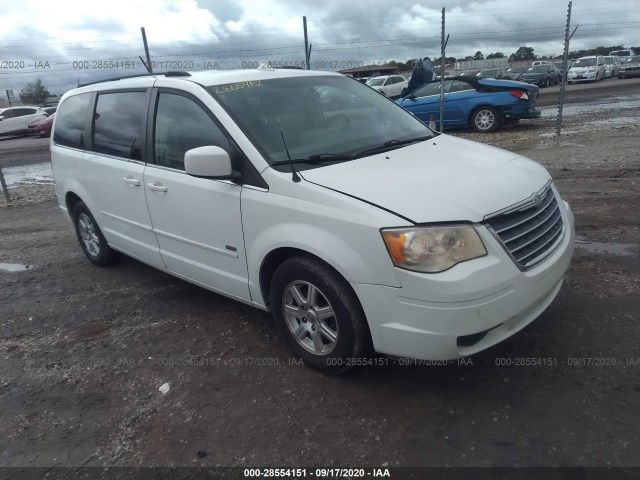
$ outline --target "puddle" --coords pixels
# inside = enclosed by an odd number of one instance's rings
[[[629,256],[637,256],[637,252],[631,251],[638,248],[638,245],[634,244],[624,244],[600,242],[591,242],[587,240],[577,240],[574,244],[574,248],[585,250],[592,253],[596,253],[608,255]]]
[[[3,172],[8,188],[13,188],[21,184],[53,184],[54,182],[52,168],[50,162],[43,162],[43,163],[21,166],[3,168]]]
[[[578,115],[589,112],[608,110],[616,110],[626,108],[636,108],[640,107],[640,97],[636,95],[613,97],[605,100],[576,104],[565,104],[563,108],[563,116],[569,116]],[[542,117],[556,117],[558,112],[557,105],[547,107],[542,109]]]
[[[9,272],[19,272],[27,270],[32,268],[32,266],[31,265],[27,265],[10,263],[6,263],[0,262],[0,270],[6,271]]]

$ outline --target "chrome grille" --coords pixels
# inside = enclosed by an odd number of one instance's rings
[[[551,184],[548,184],[545,188],[526,201],[506,211],[487,218],[488,227],[501,242],[505,249],[519,266],[524,269],[530,268],[550,254],[560,242],[564,235],[565,230],[559,204]]]

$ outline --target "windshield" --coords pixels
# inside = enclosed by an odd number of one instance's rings
[[[609,54],[612,56],[630,56],[630,51],[628,50],[621,50],[619,51],[614,51]]]
[[[612,57],[604,57],[605,63],[608,64],[614,64],[614,58]]]
[[[493,78],[496,76],[497,72],[496,70],[481,70],[477,75],[478,77],[485,78]]]
[[[517,67],[512,67],[507,70],[507,72],[516,73],[522,73],[528,70],[529,67],[525,66],[515,66]]]
[[[579,59],[572,65],[578,67],[592,66],[596,66],[596,59],[594,58],[581,58],[583,59]]]
[[[384,82],[386,79],[386,77],[382,77],[384,78],[376,78],[372,79],[367,82],[367,85],[372,86],[382,86]]]
[[[244,82],[206,87],[207,91],[220,103],[270,164],[288,159],[282,135],[292,159],[304,159],[316,155],[352,155],[388,142],[435,135],[422,122],[386,97],[359,82],[343,76],[317,76],[313,75]],[[311,164],[300,164],[301,169],[312,168]]]
[[[549,70],[549,66],[547,65],[536,65],[538,66],[534,66],[529,69],[529,72],[536,73],[541,73],[548,72]]]

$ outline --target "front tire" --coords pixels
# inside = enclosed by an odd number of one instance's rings
[[[275,323],[291,349],[310,367],[332,374],[343,373],[355,365],[354,359],[361,357],[370,344],[370,335],[363,310],[349,283],[330,267],[321,261],[308,256],[296,256],[287,260],[280,265],[273,275],[270,292],[271,307]]]
[[[494,107],[484,106],[474,110],[471,115],[471,126],[476,132],[485,133],[495,131],[500,125],[500,117],[499,113]]]
[[[73,221],[81,248],[89,260],[96,265],[101,266],[106,266],[112,264],[120,258],[121,254],[110,248],[95,219],[85,204],[80,201],[76,205],[73,211]]]

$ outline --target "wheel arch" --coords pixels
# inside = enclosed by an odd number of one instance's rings
[[[498,123],[502,124],[503,120],[504,113],[503,106],[501,106],[485,102],[483,102],[472,107],[468,117],[469,126],[473,127],[473,117],[477,111],[483,108],[491,108],[496,110],[499,115]]]
[[[295,256],[302,256],[312,258],[317,261],[321,262],[327,266],[348,283],[348,279],[339,270],[324,259],[313,253],[303,249],[295,247],[279,247],[270,251],[264,258],[260,266],[259,275],[259,283],[261,295],[265,305],[269,307],[270,297],[271,282],[274,274],[278,267],[287,260]]]
[[[65,194],[65,204],[67,208],[67,211],[70,217],[73,218],[73,212],[76,205],[80,202],[84,203],[81,197],[75,193],[70,191]]]

